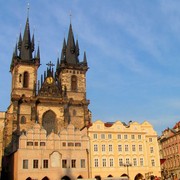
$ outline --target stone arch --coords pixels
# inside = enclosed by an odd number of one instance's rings
[[[27,178],[25,179],[27,180],[31,180],[33,179],[29,177]]]
[[[124,173],[124,174],[121,175],[121,177],[130,177],[128,175]]]
[[[78,179],[82,179],[84,178],[80,175],[76,178]]]
[[[110,173],[107,177],[113,177]]]
[[[95,177],[96,180],[101,180],[101,176],[98,175],[96,176]]]
[[[29,82],[29,74],[26,70],[23,74],[23,86],[24,88],[28,88]]]
[[[46,176],[41,180],[48,180],[50,179]]]
[[[42,125],[47,132],[47,136],[48,135],[53,131],[56,133],[57,129],[56,128],[56,115],[53,111],[49,110],[50,111],[46,111],[43,115],[42,121]]]
[[[76,91],[77,89],[77,76],[73,75],[71,77],[71,89],[72,91]]]
[[[64,176],[60,179],[63,180],[71,180],[68,176]]]
[[[135,176],[134,180],[142,180],[143,179],[143,175],[140,173],[139,173]]]

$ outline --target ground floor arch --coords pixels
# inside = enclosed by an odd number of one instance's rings
[[[142,180],[143,179],[143,175],[140,173],[139,173],[135,176],[134,180]]]
[[[63,180],[71,180],[71,178],[67,176],[64,176],[60,179]]]

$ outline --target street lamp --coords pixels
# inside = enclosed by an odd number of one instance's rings
[[[129,167],[133,165],[130,163],[126,163],[122,165],[125,167],[127,167],[127,174],[129,179],[130,179],[129,176]]]

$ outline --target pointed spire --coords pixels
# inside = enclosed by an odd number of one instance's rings
[[[79,47],[78,40],[76,40],[76,55],[79,56]]]
[[[59,67],[59,57],[57,58],[56,69],[60,68]]]
[[[18,49],[21,50],[22,42],[22,37],[21,32],[20,32],[18,44]]]
[[[32,53],[34,50],[34,45],[35,47],[34,40],[34,34],[33,34],[31,43],[32,45],[31,44],[32,48]]]
[[[62,48],[64,55],[66,52],[66,41],[64,37],[63,46],[63,50]]]
[[[38,44],[37,55],[36,53],[36,58],[40,59],[40,49]]]
[[[83,63],[86,67],[87,66],[87,62],[86,53],[84,50],[84,54]]]
[[[21,35],[20,38],[19,42],[20,54],[20,58],[25,61],[28,61],[32,59],[32,53],[34,50],[34,38],[33,36],[32,41],[31,43],[30,33],[29,20],[28,16],[26,22],[24,33],[23,39],[21,44]]]

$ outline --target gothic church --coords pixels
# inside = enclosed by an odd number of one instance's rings
[[[6,121],[4,131],[4,143],[3,176],[8,179],[36,179],[36,176],[32,178],[31,174],[26,177],[26,172],[23,176],[15,174],[15,169],[18,170],[18,163],[14,163],[14,167],[10,169],[9,165],[13,162],[19,161],[15,157],[22,147],[26,150],[26,157],[21,154],[17,155],[22,158],[23,168],[28,168],[28,164],[27,153],[33,153],[27,150],[31,146],[42,146],[48,146],[48,137],[55,143],[58,137],[54,138],[57,135],[64,130],[67,130],[64,136],[68,139],[68,131],[71,135],[74,133],[75,138],[87,135],[81,135],[82,131],[91,123],[91,114],[88,107],[90,101],[86,98],[86,74],[88,67],[85,51],[84,54],[84,58],[81,62],[79,59],[79,47],[78,40],[75,41],[73,33],[72,24],[70,23],[67,41],[64,37],[63,45],[61,53],[61,57],[57,59],[57,63],[55,68],[52,62],[47,63],[47,69],[38,81],[38,69],[40,65],[40,50],[39,45],[35,54],[35,45],[34,34],[31,38],[29,18],[28,16],[26,22],[23,37],[20,32],[18,43],[15,46],[10,67],[10,71],[12,75],[12,83],[11,102],[6,113]],[[47,168],[50,162],[47,158],[51,157],[51,165],[55,167],[59,167],[59,165],[55,159],[60,158],[63,154],[58,151],[62,147],[57,147],[53,150],[51,150],[46,158],[46,162],[42,159],[46,165],[41,165]],[[26,145],[22,145],[21,138],[22,135],[29,137],[32,140],[27,140]],[[38,132],[39,136],[36,138],[29,136],[28,132],[32,135],[31,127],[34,133]],[[34,161],[32,166],[35,168],[39,166],[40,162]],[[82,146],[79,141],[76,142],[77,147]],[[32,152],[38,154],[41,148]],[[50,171],[44,178],[47,179],[50,175]],[[63,177],[59,173],[56,177],[57,178]],[[43,176],[39,174],[39,178],[43,180]],[[81,160],[84,164],[85,157]],[[66,173],[62,173],[63,176],[67,175]],[[44,132],[48,133],[44,137]],[[84,151],[86,155],[87,147]],[[83,156],[83,151],[81,155]]]

